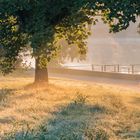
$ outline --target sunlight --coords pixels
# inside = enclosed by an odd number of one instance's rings
[[[140,0],[61,0],[0,0],[0,140],[140,140],[140,48]]]

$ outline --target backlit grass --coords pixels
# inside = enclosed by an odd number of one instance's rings
[[[101,84],[95,84],[58,78],[50,78],[49,86],[45,86],[41,87],[41,88],[29,85],[33,82],[32,76],[19,76],[13,75],[15,76],[1,77],[0,84],[0,139],[5,140],[16,140],[83,140],[140,140],[140,93],[135,91],[126,89],[121,87],[105,85]]]

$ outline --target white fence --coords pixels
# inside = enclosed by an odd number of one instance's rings
[[[86,64],[81,64],[79,65],[68,65],[63,67],[66,68],[72,69],[83,70],[87,70],[91,71],[104,72],[120,73],[133,74],[140,74],[140,64],[124,65],[118,65],[120,64],[112,65],[102,65]]]

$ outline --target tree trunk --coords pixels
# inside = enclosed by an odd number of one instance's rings
[[[39,60],[38,57],[35,61],[35,84],[42,83],[48,83],[48,69],[46,68],[40,68],[39,64]]]

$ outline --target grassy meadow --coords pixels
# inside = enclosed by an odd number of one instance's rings
[[[45,85],[37,86],[30,85],[33,81],[33,75],[29,73],[22,74],[21,75],[22,71],[5,77],[1,76],[0,79],[0,140],[140,140],[140,92],[119,87],[110,85],[89,83],[59,78],[50,78],[49,86]]]

